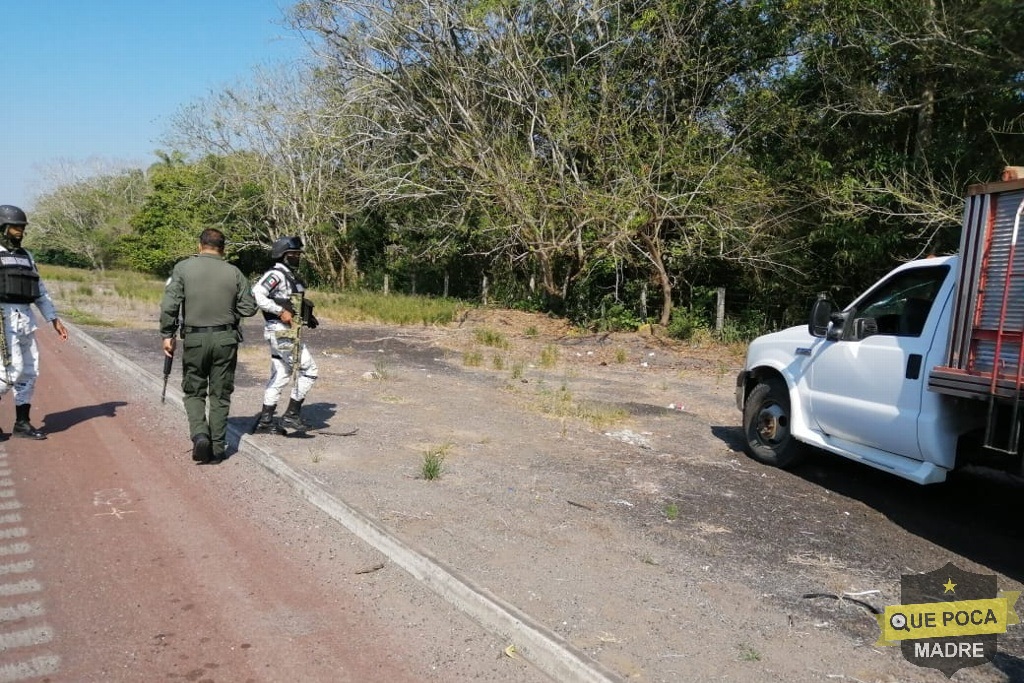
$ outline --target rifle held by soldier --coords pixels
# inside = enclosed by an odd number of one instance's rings
[[[292,299],[288,301],[287,309],[293,314],[291,325],[294,330],[294,345],[292,355],[291,385],[295,386],[299,372],[303,347],[302,338],[302,332],[303,328],[315,329],[318,325],[318,321],[313,313],[314,304],[310,301],[301,292],[292,295]]]
[[[301,364],[302,346],[302,330],[304,323],[301,314],[303,297],[301,293],[295,293],[290,298],[277,300],[280,305],[291,314],[291,320],[289,324],[291,328],[289,334],[292,338],[293,343],[291,355],[291,369],[290,384],[294,387],[297,380]]]
[[[161,403],[165,402],[167,386],[173,363],[173,356],[176,346],[172,345],[171,355],[164,355],[163,372],[163,386],[161,396]]]

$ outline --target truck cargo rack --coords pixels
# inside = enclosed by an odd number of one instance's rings
[[[950,335],[946,352],[946,365],[933,368],[929,375],[928,390],[950,395],[988,401],[984,446],[1005,453],[1018,453],[1024,416],[1024,315],[1024,262],[1024,248],[1018,252],[1017,243],[1024,203],[1024,179],[969,187],[964,211],[957,290]]]
[[[1021,419],[1020,411],[1021,401],[1021,383],[1024,377],[1024,346],[1020,330],[1007,331],[1006,326],[1011,285],[1019,275],[1015,270],[1015,260],[1021,216],[1024,205],[1023,199],[1017,206],[1012,229],[1006,275],[1004,279],[998,327],[996,334],[994,356],[996,364],[991,373],[988,409],[984,445],[989,448],[1011,454],[1017,452],[1020,437]],[[1005,448],[996,444],[997,424],[998,416],[996,388],[998,384],[1002,359],[1001,352],[1004,342],[1009,342],[1011,349],[1015,344],[1017,351],[1016,374],[1014,383],[1015,389]]]

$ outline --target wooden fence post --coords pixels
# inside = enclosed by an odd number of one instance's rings
[[[720,333],[724,330],[725,308],[726,288],[720,286],[717,290],[717,303],[716,326],[716,331]]]

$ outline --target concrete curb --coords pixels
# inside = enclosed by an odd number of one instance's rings
[[[515,643],[518,652],[554,680],[584,683],[610,683],[621,679],[615,673],[591,659],[516,607],[491,594],[436,559],[413,548],[389,532],[370,517],[328,492],[309,474],[292,468],[270,450],[251,442],[239,429],[229,425],[229,439],[238,439],[238,451],[286,482],[305,499],[320,509],[362,540],[384,554],[387,558],[486,629]],[[157,393],[162,389],[163,380],[95,339],[79,328],[64,322],[77,340],[81,340],[92,350],[113,362],[126,368],[140,384],[151,385]],[[166,401],[183,410],[181,390],[168,385]],[[154,345],[160,341],[154,335]]]

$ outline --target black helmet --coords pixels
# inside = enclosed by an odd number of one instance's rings
[[[13,225],[18,225],[25,226],[28,222],[27,217],[24,211],[17,207],[12,205],[0,205],[0,226]]]
[[[295,251],[303,251],[303,242],[299,236],[291,236],[289,237],[283,237],[278,239],[273,243],[271,251],[272,258],[276,261],[281,260],[285,253]]]

